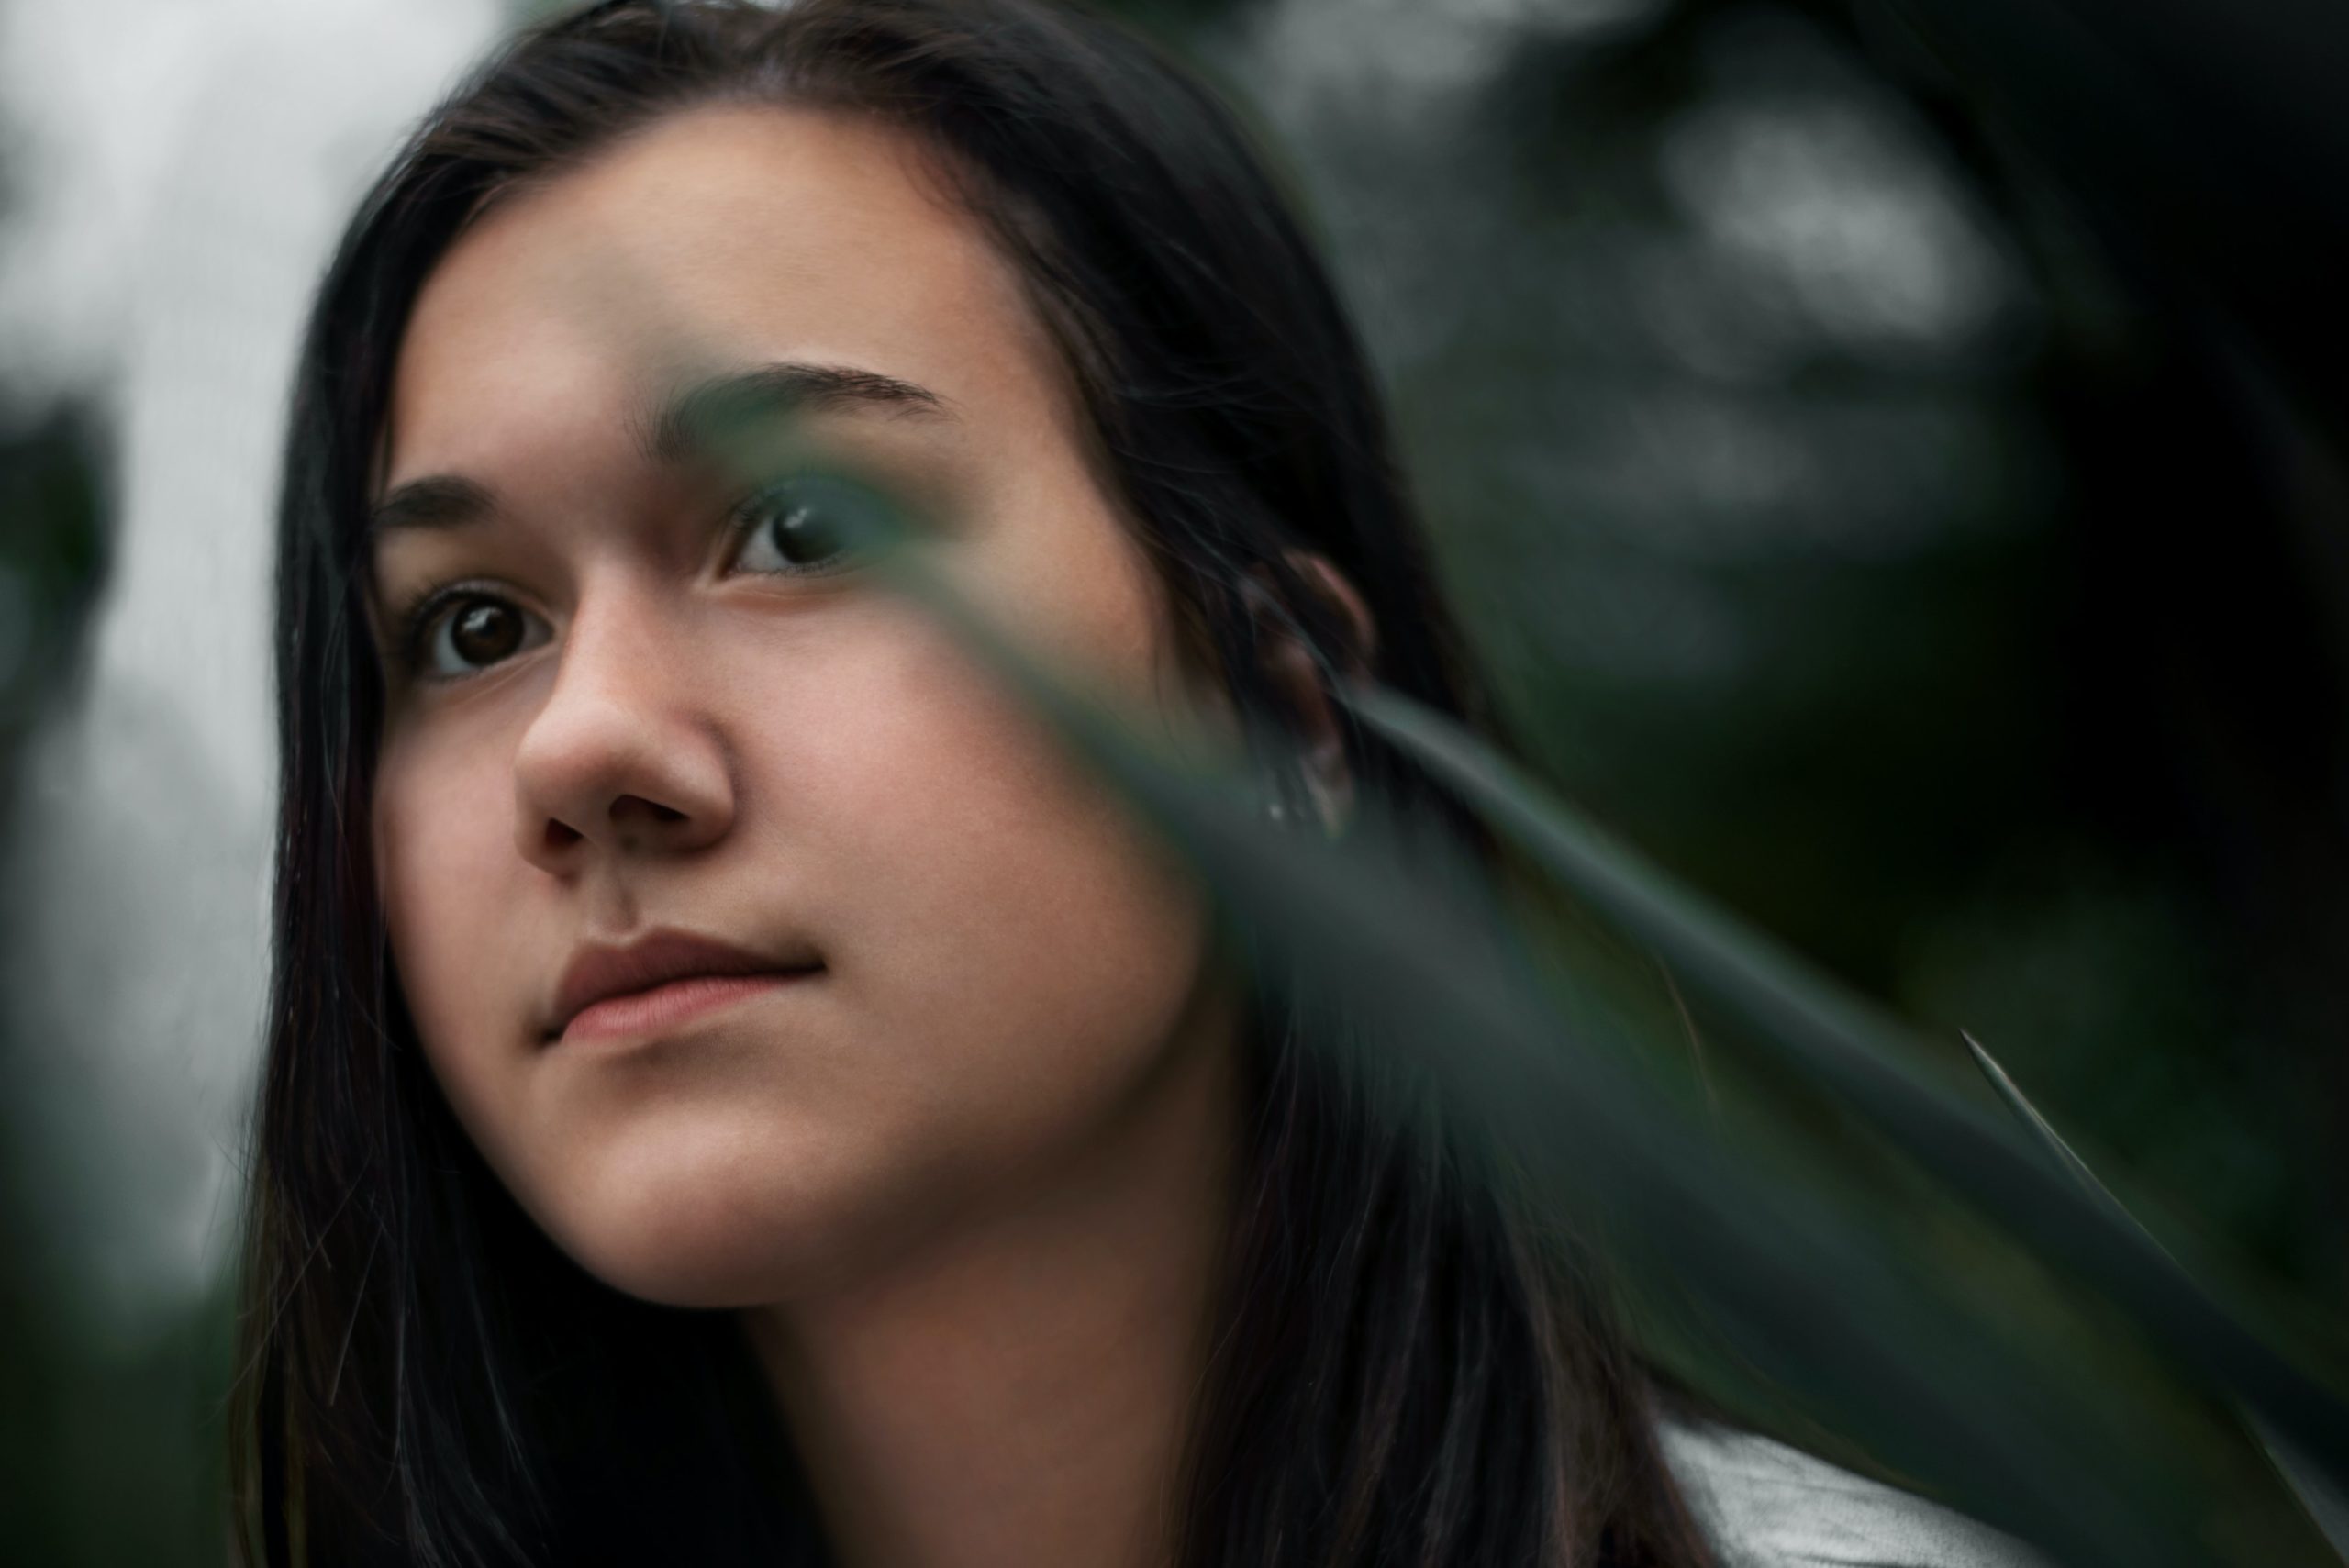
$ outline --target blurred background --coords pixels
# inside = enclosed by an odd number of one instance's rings
[[[1980,1038],[2165,1240],[2230,1284],[2339,1320],[2349,1289],[2349,488],[2343,382],[2316,328],[2343,260],[2349,124],[2326,107],[2349,32],[2316,6],[1928,0],[1134,0],[1116,6],[1203,66],[1277,146],[1386,377],[1448,580],[1536,759],[1575,800],[1691,882],[1948,1042]],[[273,471],[297,320],[340,223],[405,128],[524,6],[484,0],[0,0],[0,1540],[28,1563],[217,1563],[228,1243],[262,996],[273,767],[266,652]]]

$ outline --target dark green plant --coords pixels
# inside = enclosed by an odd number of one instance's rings
[[[2339,1478],[2304,1457],[2291,1440],[2276,1431],[2254,1407],[2244,1406],[2243,1418],[2299,1502],[2344,1562],[2349,1562],[2349,1499],[2345,1499]],[[1967,1033],[1964,1040],[1987,1079],[2043,1150],[2097,1206],[2134,1229],[2137,1224],[2081,1157],[2065,1142],[1990,1053]]]
[[[2070,1356],[2065,1334],[2009,1321],[2001,1285],[1920,1270],[1854,1192],[1801,1184],[1755,1163],[1637,1071],[1640,1042],[1577,1038],[1547,1005],[1502,890],[1484,884],[1420,825],[1383,817],[1374,801],[1338,844],[1264,829],[1244,781],[1167,765],[1119,724],[1054,684],[908,562],[903,579],[1011,676],[1194,862],[1272,962],[1352,991],[1385,1024],[1371,1050],[1406,1054],[1493,1151],[1497,1180],[1521,1180],[1571,1228],[1604,1234],[1625,1267],[1692,1297],[1732,1353],[1907,1476],[2081,1564],[2310,1560],[2321,1548],[2272,1495],[2262,1500],[2192,1390],[2255,1404],[2318,1475],[2349,1474],[2349,1409],[2336,1392],[2183,1276],[2142,1232],[2049,1167],[2040,1152],[1920,1069],[1908,1033],[1607,839],[1454,728],[1389,693],[1357,688],[1352,711],[1523,844],[1589,906],[1654,951],[1741,1036],[1885,1135],[1954,1198],[1975,1208],[2104,1324],[2123,1320],[2175,1382],[2109,1380]]]

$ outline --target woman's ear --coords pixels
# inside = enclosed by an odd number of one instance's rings
[[[1345,752],[1342,728],[1333,698],[1324,684],[1322,667],[1301,639],[1278,618],[1264,616],[1259,643],[1264,673],[1292,717],[1304,745],[1305,783],[1327,830],[1334,836],[1352,814],[1353,781]],[[1335,566],[1319,554],[1293,549],[1284,551],[1284,559],[1308,593],[1315,594],[1345,629],[1345,647],[1333,651],[1331,662],[1344,680],[1368,678],[1375,654],[1375,625],[1360,593]],[[1269,596],[1276,592],[1269,573],[1257,571],[1254,583]]]

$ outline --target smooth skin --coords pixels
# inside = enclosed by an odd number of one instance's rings
[[[384,444],[374,611],[391,673],[373,830],[396,971],[434,1074],[495,1171],[554,1240],[602,1280],[656,1303],[738,1310],[770,1373],[838,1549],[849,1564],[1148,1563],[1163,1560],[1182,1429],[1198,1373],[1236,1149],[1241,994],[1212,946],[1205,890],[948,633],[848,556],[795,572],[772,521],[829,493],[789,490],[738,528],[745,481],[654,438],[681,388],[781,364],[883,378],[925,396],[833,396],[793,419],[792,451],[912,506],[930,565],[1030,651],[1186,746],[1232,735],[1228,698],[1182,654],[1170,598],[1095,474],[1063,368],[1007,263],[903,132],[817,111],[725,106],[672,115],[552,180],[509,194],[464,233],[426,283],[399,355]],[[582,942],[624,942],[656,928],[689,931],[822,971],[642,1036],[583,1045],[547,1038],[556,986]],[[1342,766],[1311,663],[1291,647],[1275,655],[1323,771]],[[403,611],[451,584],[411,630]]]

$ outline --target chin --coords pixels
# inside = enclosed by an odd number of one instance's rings
[[[734,1308],[773,1304],[845,1286],[890,1250],[884,1240],[917,1228],[921,1206],[907,1191],[907,1173],[881,1171],[817,1140],[795,1140],[770,1128],[753,1148],[719,1137],[645,1140],[560,1178],[549,1188],[564,1195],[540,1211],[540,1222],[557,1244],[586,1271],[614,1288],[652,1304],[690,1308]]]

